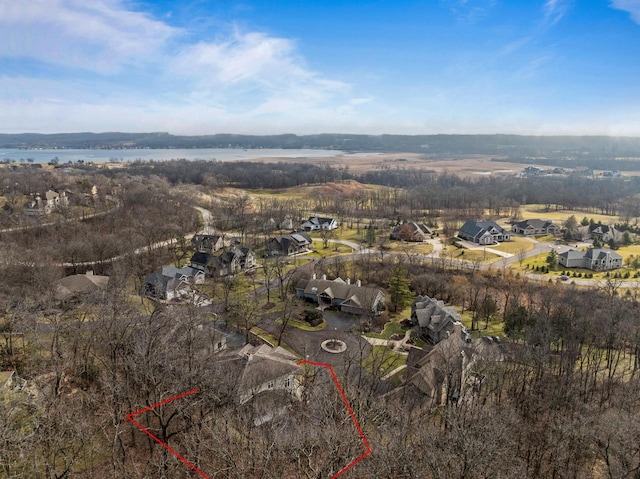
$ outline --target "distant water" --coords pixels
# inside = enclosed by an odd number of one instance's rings
[[[290,158],[309,157],[322,158],[345,154],[343,151],[335,150],[305,149],[241,149],[223,148],[219,149],[209,148],[207,149],[71,149],[0,149],[0,161],[4,160],[25,161],[31,160],[35,163],[46,163],[57,157],[60,164],[80,161],[100,163],[114,161],[132,162],[138,160],[145,160],[166,161],[174,159],[230,161],[272,157]]]

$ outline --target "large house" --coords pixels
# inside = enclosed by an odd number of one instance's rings
[[[498,338],[488,336],[470,341],[467,334],[459,322],[449,336],[441,341],[415,362],[414,366],[408,367],[408,379],[407,384],[414,387],[429,398],[433,407],[444,405],[448,403],[459,403],[471,398],[479,393],[483,383],[490,379],[486,376],[487,372],[495,371],[495,368],[487,368],[483,365],[504,361],[508,356],[508,345],[504,343]],[[412,351],[407,363],[411,359]]]
[[[390,237],[393,240],[398,240],[416,242],[422,242],[432,237],[432,231],[427,226],[422,223],[408,222],[396,226],[392,231]]]
[[[221,235],[197,234],[192,237],[191,242],[193,249],[197,252],[215,253],[217,251],[226,247],[230,246],[231,243],[229,239]]]
[[[236,401],[241,405],[250,401],[259,395],[267,393],[285,392],[291,399],[300,400],[302,389],[302,368],[297,364],[298,360],[293,354],[280,347],[274,348],[265,344],[258,346],[247,344],[243,348],[231,352],[224,358],[222,363],[231,376],[235,378],[234,384],[237,388],[236,393]]]
[[[56,285],[56,297],[59,299],[65,299],[76,295],[95,292],[106,289],[110,278],[108,276],[96,275],[92,271],[88,271],[84,274],[79,274],[67,276],[59,280]]]
[[[293,255],[310,251],[312,242],[312,239],[304,232],[297,232],[291,234],[270,238],[267,243],[267,255],[272,256],[286,256]]]
[[[459,230],[458,235],[461,238],[468,241],[482,245],[492,245],[504,241],[510,241],[510,234],[505,230],[494,222],[492,221],[481,221],[467,220]]]
[[[528,236],[558,235],[561,231],[560,227],[549,220],[535,219],[531,219],[527,220],[521,221],[512,225],[512,232]]]
[[[331,218],[327,218],[314,216],[303,222],[301,226],[303,230],[308,231],[331,230],[337,229],[338,225],[335,219]]]
[[[191,267],[202,271],[209,277],[221,277],[235,274],[240,271],[247,271],[256,266],[256,257],[254,252],[245,246],[240,248],[233,248],[218,255],[207,252],[197,252],[191,257],[190,264]]]
[[[69,205],[69,201],[65,191],[58,192],[53,190],[47,190],[44,195],[36,195],[33,200],[29,201],[25,206],[25,213],[30,216],[39,216],[48,215],[59,208],[67,208]]]
[[[597,248],[593,248],[585,251],[573,250],[569,250],[558,255],[558,263],[563,266],[569,268],[587,268],[595,271],[616,269],[622,267],[622,256],[615,252],[609,249]]]
[[[320,305],[330,305],[336,307],[339,311],[355,314],[380,314],[384,309],[384,293],[377,288],[363,287],[359,279],[352,285],[350,279],[344,280],[337,278],[333,280],[327,280],[324,274],[321,279],[317,279],[315,273],[310,280],[301,280],[296,287],[296,292],[297,296],[314,302]]]
[[[597,239],[601,242],[604,243],[608,242],[612,239],[617,242],[622,240],[623,234],[617,230],[614,226],[606,225],[598,223],[588,225],[587,236],[592,239]]]
[[[470,337],[462,323],[460,315],[456,312],[455,308],[446,306],[443,301],[425,296],[418,296],[411,306],[411,319],[413,324],[419,326],[421,335],[434,344],[436,344],[445,339],[458,328],[467,339]]]
[[[186,294],[190,291],[191,286],[203,283],[205,278],[204,272],[189,266],[178,268],[169,266],[161,269],[144,277],[143,294],[161,300],[171,300]]]

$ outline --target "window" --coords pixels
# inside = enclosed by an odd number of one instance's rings
[[[269,389],[273,389],[274,385],[274,382],[273,381],[269,381],[267,385],[268,390]]]
[[[286,388],[290,388],[291,384],[290,378],[286,378],[284,382],[284,387]]]
[[[222,347],[222,343],[220,340],[217,344],[217,349],[221,349]]]

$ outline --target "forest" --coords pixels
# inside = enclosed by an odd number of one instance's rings
[[[536,281],[510,268],[495,269],[384,248],[382,226],[400,218],[429,220],[447,238],[466,217],[517,217],[520,205],[536,203],[553,211],[567,209],[608,215],[634,226],[640,216],[640,182],[634,177],[601,181],[583,177],[463,179],[455,175],[405,170],[380,171],[357,175],[330,166],[176,161],[107,169],[82,165],[70,169],[0,168],[2,207],[0,218],[0,371],[15,371],[33,393],[0,394],[0,478],[196,478],[195,472],[125,419],[128,414],[197,388],[199,393],[145,412],[138,419],[147,429],[211,478],[332,477],[366,450],[326,369],[305,367],[303,401],[292,401],[286,412],[258,425],[259,408],[237,402],[238,382],[224,354],[217,352],[221,323],[244,339],[253,327],[280,326],[279,346],[295,336],[293,315],[308,308],[295,295],[295,283],[314,274],[357,279],[392,296],[406,283],[407,295],[378,317],[356,318],[348,336],[363,347],[350,347],[333,368],[372,452],[340,476],[347,478],[640,478],[640,294],[613,277],[587,286]],[[153,302],[139,295],[144,276],[162,266],[187,264],[190,235],[206,226],[232,234],[260,253],[265,243],[264,223],[270,218],[290,218],[296,223],[319,212],[337,217],[347,230],[381,225],[368,250],[342,254],[318,247],[321,254],[289,263],[261,257],[258,261],[264,291],[257,290],[255,277],[209,279],[202,287],[210,304]],[[462,398],[449,391],[441,402],[419,393],[411,382],[416,367],[409,359],[404,373],[390,380],[383,365],[395,356],[359,341],[366,328],[378,332],[418,295],[439,298],[470,319],[472,335],[491,325],[501,324],[500,360],[480,357],[471,367],[476,384]],[[25,200],[48,189],[67,192],[72,207],[46,217],[28,218],[22,213]],[[56,285],[61,278],[89,270],[110,277],[107,288],[61,297]],[[291,189],[356,184],[376,186],[370,189],[310,190],[303,199],[291,196]],[[453,381],[454,363],[440,364],[441,377]],[[209,210],[213,217],[209,225],[193,206]]]

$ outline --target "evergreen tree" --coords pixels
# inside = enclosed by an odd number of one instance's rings
[[[391,302],[395,311],[402,309],[410,304],[413,298],[413,294],[409,288],[410,280],[407,276],[407,272],[401,265],[395,268],[389,284],[390,296]]]

